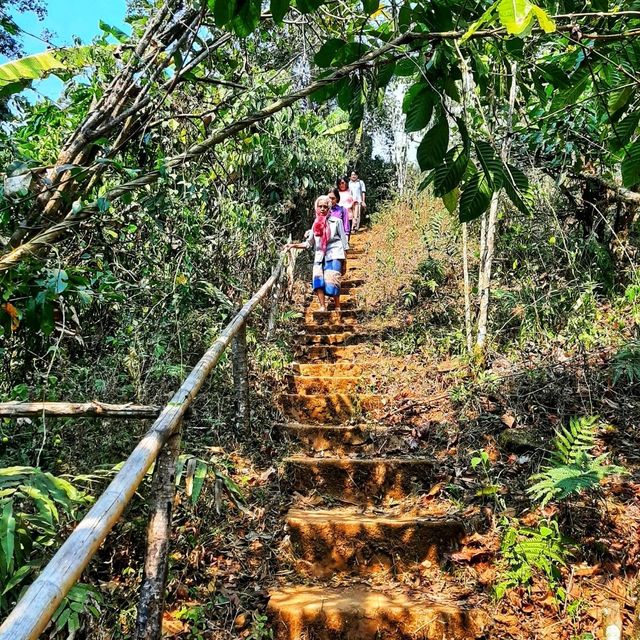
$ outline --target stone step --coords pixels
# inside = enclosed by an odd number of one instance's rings
[[[316,322],[320,322],[329,323],[334,322],[339,323],[343,322],[347,319],[357,319],[361,310],[357,308],[350,309],[342,309],[338,311],[332,310],[325,311],[313,310],[314,311],[307,310],[305,313],[305,317],[309,316],[311,318]]]
[[[335,589],[312,586],[297,586],[271,592],[268,607],[268,614],[275,627],[275,640],[471,640],[480,637],[489,621],[488,615],[480,610],[462,607],[453,603],[449,604],[431,602],[401,593],[384,594],[365,586]]]
[[[384,399],[382,396],[363,394],[333,393],[331,394],[305,395],[297,394],[281,394],[280,399],[281,409],[287,417],[297,422],[308,423],[340,424],[348,421],[358,415],[363,415],[381,407]]]
[[[328,329],[332,328],[334,332],[338,332],[344,329],[354,327],[358,324],[358,319],[357,314],[350,310],[345,311],[336,313],[324,314],[319,316],[315,316],[321,312],[315,311],[306,311],[302,317],[302,324],[310,331],[314,328],[324,327]],[[342,316],[343,313],[348,315]]]
[[[296,350],[296,358],[299,360],[303,359],[311,363],[318,362],[332,362],[337,363],[354,362],[360,351],[358,346],[310,345],[312,346],[299,346]]]
[[[362,374],[363,368],[361,365],[349,362],[325,364],[308,364],[295,362],[291,364],[291,370],[293,373],[305,376],[319,377],[334,376],[342,377],[349,376],[358,376]]]
[[[342,310],[351,310],[356,308],[358,303],[357,303],[356,299],[349,296],[341,296],[340,302]],[[314,299],[310,300],[308,305],[306,307],[306,311],[319,311],[319,303],[315,297]],[[333,302],[328,301],[330,311],[334,311]]]
[[[312,321],[304,321],[301,325],[302,333],[307,334],[324,335],[336,333],[354,333],[356,330],[356,323],[350,324],[346,323],[342,324],[335,323],[329,324],[316,323]]]
[[[460,519],[448,516],[435,517],[364,515],[353,509],[340,508],[316,510],[290,509],[286,519],[291,541],[301,572],[320,578],[327,578],[337,572],[365,574],[373,572],[393,570],[395,574],[407,571],[415,564],[429,561],[435,565],[441,560],[443,553],[454,550],[464,534],[464,525]]]
[[[318,458],[303,456],[292,456],[285,459],[287,478],[291,480],[296,490],[302,492],[318,491],[318,493],[358,504],[371,504],[388,499],[402,499],[416,490],[423,491],[429,489],[433,473],[433,463],[427,459],[398,457],[380,458],[340,458],[334,457]]]
[[[341,283],[341,289],[347,291],[351,292],[358,287],[364,284],[365,281],[363,277],[351,276],[344,279]]]
[[[344,332],[334,333],[325,332],[318,334],[305,332],[297,334],[296,341],[298,345],[345,345],[355,340],[356,336],[355,331],[348,331]]]
[[[359,257],[365,255],[367,253],[365,249],[357,247],[351,247],[347,252],[347,259],[356,257],[357,256]]]
[[[314,395],[319,394],[346,393],[355,393],[358,385],[362,383],[361,377],[333,376],[303,376],[288,374],[285,378],[285,382],[287,391],[292,394]]]
[[[301,443],[309,450],[317,452],[331,451],[335,456],[353,452],[372,453],[376,436],[382,436],[387,429],[375,425],[335,426],[302,424],[298,423],[286,423],[282,428],[287,435]]]

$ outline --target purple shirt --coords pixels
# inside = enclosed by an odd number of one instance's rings
[[[347,210],[343,207],[337,204],[334,204],[330,211],[330,215],[337,218],[341,219],[343,222],[343,227],[346,234],[350,234],[350,222]]]

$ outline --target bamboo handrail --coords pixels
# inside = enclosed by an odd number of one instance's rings
[[[181,420],[208,376],[233,338],[245,323],[249,315],[257,305],[269,292],[279,277],[288,251],[283,251],[271,276],[234,317],[192,370],[155,422],[136,447],[113,480],[29,588],[0,628],[0,640],[35,640],[47,625],[56,609],[79,578],[97,550],[122,514],[151,465],[168,439],[180,425]]]

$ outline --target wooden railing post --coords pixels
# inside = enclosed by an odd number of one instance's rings
[[[135,640],[161,640],[162,624],[168,567],[168,556],[171,532],[172,514],[176,488],[175,483],[176,465],[180,451],[181,435],[181,427],[170,437],[157,458],[152,481],[152,503],[147,532],[147,545],[143,577],[140,590]]]
[[[248,428],[250,423],[250,410],[247,351],[246,328],[246,322],[238,331],[232,343],[232,362],[234,387],[236,406],[236,423],[238,427]]]

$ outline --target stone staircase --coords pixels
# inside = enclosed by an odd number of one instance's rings
[[[368,392],[365,385],[367,365],[361,346],[366,337],[359,331],[358,288],[364,281],[360,262],[366,247],[366,232],[353,237],[343,289],[343,310],[320,312],[312,301],[304,315],[304,328],[297,338],[297,360],[285,381],[286,391],[281,397],[281,408],[288,421],[283,429],[302,451],[285,459],[285,475],[295,491],[308,498],[309,506],[292,507],[286,517],[291,553],[294,559],[295,578],[270,594],[268,609],[277,640],[451,640],[481,638],[487,621],[486,614],[444,594],[409,588],[394,579],[401,574],[407,576],[418,567],[433,566],[438,573],[443,555],[455,549],[466,530],[461,516],[447,514],[427,516],[399,512],[396,505],[413,495],[429,492],[435,474],[434,461],[415,455],[385,453],[386,428],[370,419],[384,403],[384,398]]]

